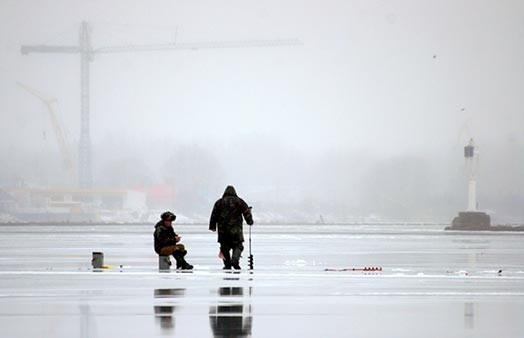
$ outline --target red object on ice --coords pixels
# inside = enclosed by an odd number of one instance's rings
[[[331,268],[327,268],[323,271],[367,271],[382,271],[382,267],[362,267],[360,268],[347,268],[337,269]]]

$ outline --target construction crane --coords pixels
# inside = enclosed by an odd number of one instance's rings
[[[72,163],[72,159],[67,143],[64,132],[61,127],[53,106],[57,101],[55,98],[48,98],[43,94],[39,91],[35,89],[21,83],[17,81],[17,84],[29,93],[34,96],[38,98],[47,108],[57,141],[59,147],[62,154],[63,166],[71,177],[73,168]]]
[[[31,53],[53,53],[76,54],[80,54],[81,78],[81,126],[79,146],[79,157],[78,161],[79,181],[78,183],[80,188],[92,188],[91,152],[90,129],[90,109],[89,105],[90,101],[89,89],[90,73],[90,62],[93,62],[95,54],[110,53],[135,52],[156,51],[171,51],[227,48],[239,48],[262,47],[284,46],[301,45],[300,41],[296,39],[229,41],[215,42],[185,43],[177,43],[138,45],[113,46],[97,48],[93,48],[91,44],[91,32],[89,22],[83,21],[80,26],[79,35],[79,44],[71,46],[27,45],[21,46],[21,53],[25,55]]]

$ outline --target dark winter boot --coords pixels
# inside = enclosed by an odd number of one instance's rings
[[[185,270],[189,270],[193,269],[193,266],[186,261],[185,261],[184,257],[187,253],[187,251],[185,250],[178,250],[174,252],[173,255],[176,261],[176,268],[179,269]]]
[[[234,269],[238,270],[242,269],[241,268],[239,264],[239,261],[240,260],[232,258],[234,259],[231,260],[231,265]]]

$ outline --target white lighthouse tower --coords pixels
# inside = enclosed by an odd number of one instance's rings
[[[478,152],[475,146],[473,139],[470,139],[469,144],[464,147],[464,155],[466,163],[466,169],[468,180],[468,204],[467,211],[478,211],[478,206],[476,192],[476,184],[478,165]]]
[[[467,210],[459,212],[459,215],[453,219],[451,227],[445,228],[448,230],[491,230],[491,220],[489,215],[478,210],[477,195],[476,186],[477,182],[478,164],[479,164],[478,157],[479,153],[472,138],[469,142],[464,148],[464,155],[466,163],[466,170],[468,185],[468,197]]]

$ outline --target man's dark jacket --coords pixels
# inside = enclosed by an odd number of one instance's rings
[[[155,226],[154,239],[154,248],[156,253],[160,255],[160,250],[164,247],[173,245],[177,245],[175,236],[178,236],[174,231],[173,227],[168,227],[164,225],[164,221],[160,220]]]
[[[210,219],[209,230],[216,231],[218,226],[218,242],[223,243],[240,243],[244,241],[243,232],[243,217],[249,225],[253,225],[251,210],[243,199],[237,196],[236,192],[233,186],[228,186],[225,190],[222,198],[216,201]]]

